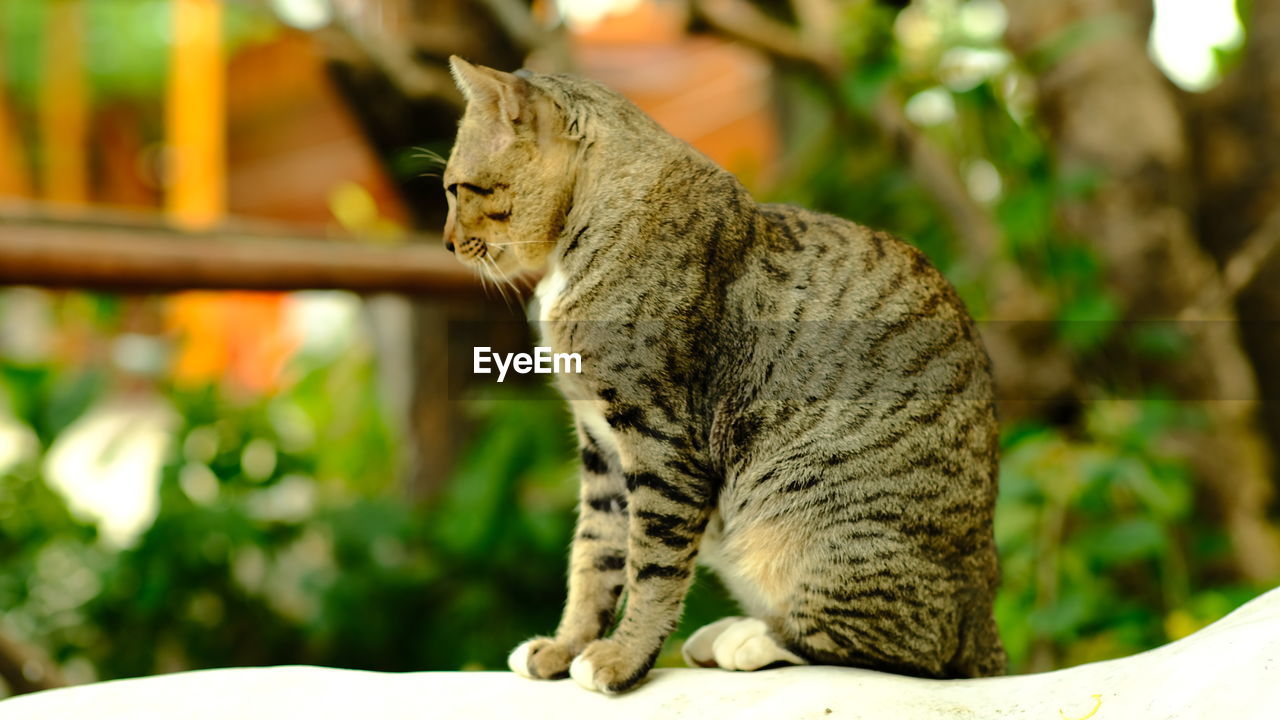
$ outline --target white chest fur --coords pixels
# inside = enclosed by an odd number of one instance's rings
[[[567,286],[567,279],[565,275],[559,268],[555,268],[540,280],[535,290],[536,308],[537,316],[529,318],[545,324],[554,316],[556,307]],[[545,337],[547,329],[542,328]]]
[[[601,401],[593,399],[582,399],[587,389],[576,384],[574,377],[561,377],[557,379],[570,399],[570,404],[577,421],[603,449],[619,457],[624,469],[631,467],[630,458],[619,445],[612,429],[605,418]],[[555,331],[550,323],[564,320],[557,314],[557,307],[567,288],[567,276],[556,267],[538,283],[534,293],[536,306],[531,308],[530,321],[539,324],[538,330],[545,343],[556,346]]]

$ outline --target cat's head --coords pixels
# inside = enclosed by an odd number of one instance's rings
[[[443,178],[449,208],[443,242],[462,262],[499,278],[544,267],[563,228],[573,188],[573,160],[579,142],[567,133],[565,115],[549,94],[530,81],[535,77],[524,72],[513,74],[473,65],[455,56],[449,59],[454,77],[468,103]]]

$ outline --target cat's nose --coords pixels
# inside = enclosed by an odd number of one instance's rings
[[[455,212],[451,202],[442,235],[445,247],[451,253],[455,251],[455,246],[452,239],[455,233]]]

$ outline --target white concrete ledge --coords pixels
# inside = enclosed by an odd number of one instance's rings
[[[753,673],[700,669],[657,670],[644,685],[621,697],[604,697],[579,688],[572,680],[550,682],[526,680],[510,673],[424,673],[390,674],[307,667],[250,668],[201,671],[59,689],[0,701],[0,720],[241,720],[326,719],[427,720],[434,718],[592,719],[661,718],[790,720],[804,718],[1032,720],[1280,719],[1280,592],[1278,588],[1255,600],[1220,621],[1181,641],[1135,656],[1042,674],[976,680],[930,681],[846,668],[800,667]]]

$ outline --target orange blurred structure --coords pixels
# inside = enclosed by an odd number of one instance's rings
[[[372,199],[379,216],[404,223],[408,219],[394,184],[365,138],[352,113],[325,73],[324,63],[315,38],[297,30],[284,29],[269,42],[246,47],[231,58],[228,67],[228,123],[229,211],[234,216],[261,218],[317,229],[339,229],[329,205],[333,194],[342,187],[354,184],[365,190]]]
[[[759,53],[717,38],[686,34],[687,19],[680,4],[645,0],[627,12],[608,15],[597,24],[574,34],[574,53],[580,72],[619,90],[674,135],[688,142],[751,185],[766,184],[775,172],[780,145],[776,122],[769,109],[770,63]]]
[[[86,203],[89,195],[87,141],[89,109],[84,64],[84,6],[76,0],[56,0],[50,4],[48,21],[45,30],[45,50],[42,62],[45,75],[39,98],[39,116],[41,148],[43,158],[41,183],[44,200],[63,206],[78,206]]]
[[[298,346],[298,339],[288,327],[286,315],[290,300],[288,295],[276,293],[224,292],[187,292],[170,297],[166,304],[165,329],[178,338],[177,350],[172,367],[172,377],[175,383],[188,386],[229,380],[232,388],[255,393],[266,393],[278,388],[284,378],[283,371],[289,358]]]
[[[189,230],[206,229],[219,223],[225,214],[226,197],[225,120],[226,71],[223,47],[222,0],[173,0],[171,65],[166,108],[166,155],[169,184],[165,200],[167,213],[175,226]]]

